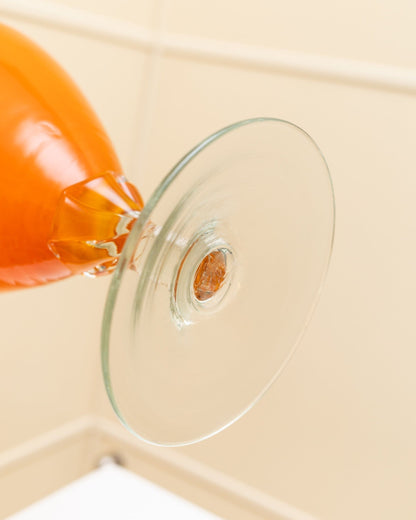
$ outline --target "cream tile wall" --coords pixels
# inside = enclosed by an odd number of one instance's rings
[[[315,53],[330,56],[407,66],[415,66],[414,5],[410,0],[388,1],[361,0],[341,1],[318,0],[312,3],[305,0],[296,0],[289,2],[278,0],[259,0],[255,2],[247,2],[214,0],[208,3],[201,0],[179,0],[169,3],[168,30],[174,33],[178,33],[230,42],[246,43],[305,53]]]
[[[126,0],[119,0],[115,2],[112,0],[88,0],[87,2],[83,0],[54,0],[54,4],[60,5],[71,8],[80,9],[86,12],[113,18],[112,19],[134,22],[145,28],[153,27],[159,6],[158,2],[153,2],[149,0],[140,0],[136,1]]]
[[[305,128],[320,145],[332,172],[337,202],[337,232],[333,260],[322,299],[299,350],[282,377],[255,408],[234,426],[207,442],[170,451],[269,496],[292,505],[320,520],[415,518],[416,424],[413,411],[416,404],[414,302],[416,289],[414,236],[416,228],[414,137],[416,133],[416,84],[414,24],[416,6],[408,1],[320,2],[207,2],[184,0],[153,2],[36,1],[30,2],[0,2],[0,18],[35,38],[73,74],[101,116],[119,152],[127,174],[138,184],[146,198],[176,160],[203,137],[228,123],[251,116],[266,115],[288,119]],[[4,322],[0,358],[0,412],[6,419],[0,433],[0,452],[85,413],[114,418],[101,385],[98,356],[100,317],[108,281],[74,280],[30,292],[1,295],[0,306]],[[92,31],[78,31],[80,8],[90,17]],[[56,13],[69,21],[53,29],[51,23]],[[29,20],[35,5],[37,22]],[[228,518],[238,518],[229,508]],[[137,24],[137,39],[131,23]],[[302,518],[295,514],[280,518]]]

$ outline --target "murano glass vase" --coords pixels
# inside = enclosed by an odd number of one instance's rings
[[[102,366],[106,389],[115,412],[128,429],[146,441],[162,445],[182,445],[201,440],[225,428],[248,410],[266,391],[281,372],[297,346],[317,301],[330,260],[334,231],[334,195],[327,165],[317,145],[300,127],[269,116],[240,121],[214,133],[192,149],[170,170],[144,206],[138,190],[126,179],[106,131],[77,87],[60,66],[33,42],[8,27],[0,26],[0,290],[34,287],[82,273],[92,277],[113,273],[102,324]]]

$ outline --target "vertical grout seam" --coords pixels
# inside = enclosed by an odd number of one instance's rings
[[[143,175],[146,175],[147,167],[150,161],[149,148],[149,143],[152,127],[152,121],[155,109],[160,79],[162,62],[164,54],[163,35],[166,30],[167,15],[168,9],[168,0],[160,0],[156,2],[152,29],[154,36],[144,68],[140,91],[137,104],[136,112],[134,117],[135,121],[133,132],[134,139],[130,159],[131,170],[128,175],[138,186],[140,191],[140,183]]]

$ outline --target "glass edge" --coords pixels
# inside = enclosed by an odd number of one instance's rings
[[[334,245],[335,236],[336,214],[335,193],[332,177],[326,160],[320,148],[310,134],[298,125],[283,119],[271,117],[257,117],[242,120],[226,126],[212,134],[195,146],[179,160],[158,185],[145,205],[130,234],[121,255],[109,287],[103,314],[101,330],[101,365],[106,392],[115,413],[125,428],[137,438],[149,444],[160,447],[179,447],[194,444],[208,439],[224,430],[236,422],[256,405],[277,380],[290,362],[302,339],[320,300],[328,273]],[[231,131],[250,124],[269,121],[283,123],[298,130],[312,142],[322,159],[326,169],[327,178],[332,198],[332,228],[326,264],[321,277],[318,289],[304,324],[293,346],[275,375],[260,393],[235,417],[217,429],[207,434],[188,441],[170,443],[166,442],[161,443],[147,439],[132,429],[124,419],[118,406],[112,389],[109,364],[109,343],[113,313],[125,267],[125,260],[136,241],[162,194],[187,164],[201,151],[219,138]]]

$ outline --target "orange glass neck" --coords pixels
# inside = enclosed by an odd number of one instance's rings
[[[136,188],[122,176],[109,172],[102,175],[71,186],[64,190],[59,200],[48,245],[57,258],[69,268],[73,274],[83,273],[94,276],[110,273],[114,270],[119,255],[133,224],[143,207],[142,199]]]

